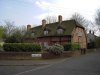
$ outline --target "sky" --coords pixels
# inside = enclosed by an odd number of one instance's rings
[[[100,0],[0,0],[0,24],[3,24],[5,20],[8,21],[12,21],[10,22],[14,21],[16,26],[18,26],[30,24],[34,26],[39,25],[41,24],[41,20],[47,17],[48,16],[54,16],[58,17],[56,16],[61,15],[63,16],[63,20],[68,19],[76,12],[80,14],[86,18],[87,19],[91,21],[95,20],[94,19],[95,13],[96,15],[96,11],[99,7],[100,9]]]

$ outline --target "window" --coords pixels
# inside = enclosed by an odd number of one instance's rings
[[[48,30],[45,30],[44,33],[44,35],[48,35]]]
[[[57,34],[63,34],[63,29],[57,29]]]
[[[34,37],[34,33],[32,31],[31,36]]]
[[[78,32],[77,35],[80,37],[83,35],[82,32]]]
[[[46,42],[44,42],[44,47],[48,48],[48,43]]]

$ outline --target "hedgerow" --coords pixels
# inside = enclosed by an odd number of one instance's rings
[[[7,52],[40,52],[41,50],[41,46],[39,44],[27,43],[6,43],[3,45],[3,49]]]

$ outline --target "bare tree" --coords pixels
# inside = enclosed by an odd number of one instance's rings
[[[45,18],[47,22],[47,24],[57,22],[57,18],[54,16],[48,16]]]
[[[3,33],[3,28],[4,27],[0,26],[0,41],[2,39]]]
[[[27,30],[26,26],[23,25],[23,26],[17,28],[17,32],[18,30],[23,37],[26,33],[27,31]]]
[[[16,26],[15,28],[14,23],[15,22],[5,21],[5,25],[4,26],[3,24],[4,34],[6,37],[12,36],[11,35],[15,30]]]
[[[99,8],[96,12],[95,20],[96,24],[98,26],[99,32],[100,30],[100,10]]]
[[[87,20],[81,15],[77,13],[76,13],[72,15],[71,19],[75,20],[77,22],[81,25],[86,29],[87,32],[88,29],[89,21]]]

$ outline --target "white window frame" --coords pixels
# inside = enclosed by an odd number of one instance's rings
[[[35,33],[31,33],[31,36],[34,37]]]
[[[48,30],[45,30],[44,33],[44,35],[48,35]]]
[[[63,34],[63,29],[57,29],[57,34]]]

